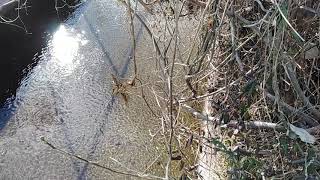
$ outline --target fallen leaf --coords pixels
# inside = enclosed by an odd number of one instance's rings
[[[317,47],[314,47],[305,52],[305,59],[310,59],[319,58],[319,53],[320,55],[319,50]]]
[[[289,123],[289,126],[292,132],[293,132],[297,135],[298,135],[301,140],[302,141],[307,143],[311,143],[311,144],[315,143],[316,139],[315,137],[308,133],[305,129],[297,127]]]
[[[304,55],[305,59],[312,59],[319,58],[320,54],[320,52],[318,48],[315,44],[311,43],[307,45],[307,50],[306,50]]]

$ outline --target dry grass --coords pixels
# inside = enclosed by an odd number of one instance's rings
[[[261,179],[265,178],[294,179],[308,178],[312,179],[320,177],[319,150],[319,143],[304,143],[289,127],[289,123],[306,130],[317,138],[319,137],[314,130],[319,124],[319,66],[318,62],[319,58],[319,2],[315,1],[217,1],[213,2],[213,8],[207,12],[208,28],[204,22],[205,29],[200,42],[211,41],[208,52],[206,52],[206,72],[210,73],[208,92],[211,109],[211,116],[221,115],[217,121],[212,124],[221,129],[221,134],[210,137],[217,138],[228,149],[227,156],[230,168],[226,171],[230,178],[239,179]],[[268,125],[274,125],[282,128],[267,127],[265,123],[274,123]],[[248,125],[254,121],[259,122],[261,125]],[[198,49],[201,54],[202,49]],[[193,81],[202,76],[198,76]]]

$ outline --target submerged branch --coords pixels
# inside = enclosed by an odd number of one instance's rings
[[[141,173],[135,174],[127,172],[125,172],[118,170],[113,169],[109,167],[104,166],[81,157],[77,155],[72,154],[64,150],[58,148],[49,142],[43,137],[41,137],[41,141],[42,141],[51,148],[61,153],[71,157],[82,161],[94,166],[104,169],[116,174],[127,176],[142,178],[149,179],[163,179],[161,180],[165,179],[161,177],[148,174]]]

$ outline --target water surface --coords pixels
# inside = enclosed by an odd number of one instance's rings
[[[104,165],[123,170],[127,168],[143,171],[157,156],[157,151],[149,137],[156,127],[156,123],[145,106],[142,99],[136,96],[131,96],[127,107],[117,96],[112,95],[112,81],[111,74],[121,77],[128,77],[131,73],[131,65],[130,58],[132,50],[126,17],[125,8],[114,1],[92,1],[77,10],[69,20],[57,27],[55,32],[51,34],[46,46],[35,57],[36,65],[28,71],[19,85],[14,101],[4,106],[10,113],[0,113],[7,118],[0,132],[0,179],[120,179],[131,178],[116,175],[102,169],[94,167],[75,159],[66,156],[52,149],[39,139],[44,137],[58,148]],[[150,41],[145,34],[141,25],[136,23],[136,37],[139,47],[138,56],[148,60],[148,52],[152,51]],[[140,62],[146,70],[141,76],[150,77],[152,63],[144,61]]]

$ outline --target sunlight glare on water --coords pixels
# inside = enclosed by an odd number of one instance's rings
[[[65,68],[69,71],[71,72],[76,64],[76,58],[78,54],[79,47],[86,44],[87,40],[82,37],[82,34],[77,34],[72,31],[74,30],[70,30],[68,29],[63,25],[62,24],[54,35],[52,41],[52,54],[56,62],[60,67]]]

